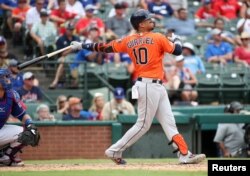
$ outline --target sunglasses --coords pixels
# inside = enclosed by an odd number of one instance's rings
[[[25,79],[28,80],[34,80],[34,77],[30,77],[32,78]]]
[[[67,100],[63,100],[59,101],[59,103],[65,103],[66,101]]]

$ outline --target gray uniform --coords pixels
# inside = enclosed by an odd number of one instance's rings
[[[245,146],[244,139],[244,130],[241,128],[245,125],[243,124],[219,124],[217,129],[216,134],[214,138],[214,142],[223,142],[226,148],[228,149],[232,156],[240,149]]]

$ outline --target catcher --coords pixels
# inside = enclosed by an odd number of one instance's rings
[[[40,135],[37,129],[32,122],[31,117],[27,114],[26,114],[23,102],[21,101],[17,92],[12,89],[11,82],[11,75],[8,69],[0,69],[0,165],[11,166],[23,166],[24,164],[20,159],[16,157],[17,152],[21,151],[24,146],[30,145],[34,147],[38,145],[40,139]],[[10,115],[18,119],[22,122],[24,127],[22,127],[15,125],[10,125],[5,123]]]

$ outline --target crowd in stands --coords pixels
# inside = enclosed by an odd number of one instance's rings
[[[93,42],[108,41],[120,38],[134,33],[128,18],[137,7],[147,9],[154,14],[157,26],[156,30],[163,33],[167,36],[173,32],[183,38],[183,52],[181,56],[175,58],[170,55],[166,55],[163,62],[165,69],[165,75],[164,84],[169,91],[171,103],[186,102],[188,104],[197,105],[198,92],[194,89],[198,82],[198,75],[207,73],[205,65],[210,62],[225,67],[230,64],[241,64],[248,68],[250,63],[249,57],[250,53],[249,49],[250,43],[250,0],[201,0],[197,1],[177,0],[130,0],[126,1],[118,0],[87,0],[0,0],[1,27],[0,48],[0,68],[10,68],[14,78],[13,85],[24,102],[43,102],[42,94],[39,86],[39,82],[31,72],[22,73],[17,69],[17,65],[24,60],[11,53],[11,46],[22,47],[25,54],[25,60],[57,50],[70,45],[71,41]],[[108,63],[120,63],[126,67],[127,71],[131,76],[131,83],[137,79],[134,73],[134,66],[128,55],[123,53],[107,54],[92,52],[85,50],[74,52],[68,50],[59,54],[56,61],[58,66],[54,73],[54,78],[50,85],[46,85],[50,89],[57,89],[61,79],[65,74],[65,70],[71,77],[71,88],[77,88],[79,84],[79,77],[83,76],[85,69],[82,62],[94,63],[98,65],[104,65]],[[122,97],[117,101],[118,94],[114,94],[115,99],[105,104],[103,96],[99,93],[94,98],[93,103],[88,112],[83,112],[90,107],[83,107],[81,100],[73,97],[59,96],[57,102],[57,113],[63,114],[63,119],[68,120],[72,118],[104,120],[116,119],[116,115],[120,112],[134,114],[136,110],[124,99],[128,87],[123,87]],[[171,91],[173,90],[181,90],[181,94]],[[12,41],[9,47],[6,39]],[[118,108],[127,108],[124,112]]]

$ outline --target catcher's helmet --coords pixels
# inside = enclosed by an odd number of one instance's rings
[[[11,78],[11,74],[9,70],[7,69],[0,69],[0,83],[2,86],[4,90],[8,90],[12,88],[11,80],[10,82],[9,80],[9,84],[7,80],[9,79],[10,80]]]
[[[239,102],[238,101],[234,101],[232,102],[228,105],[225,107],[224,112],[229,113],[234,113],[235,111],[239,111],[243,109],[243,105]]]
[[[132,25],[135,30],[138,30],[139,24],[140,23],[153,17],[153,13],[152,15],[149,11],[142,9],[140,9],[138,10],[131,15],[130,20],[130,21]]]

